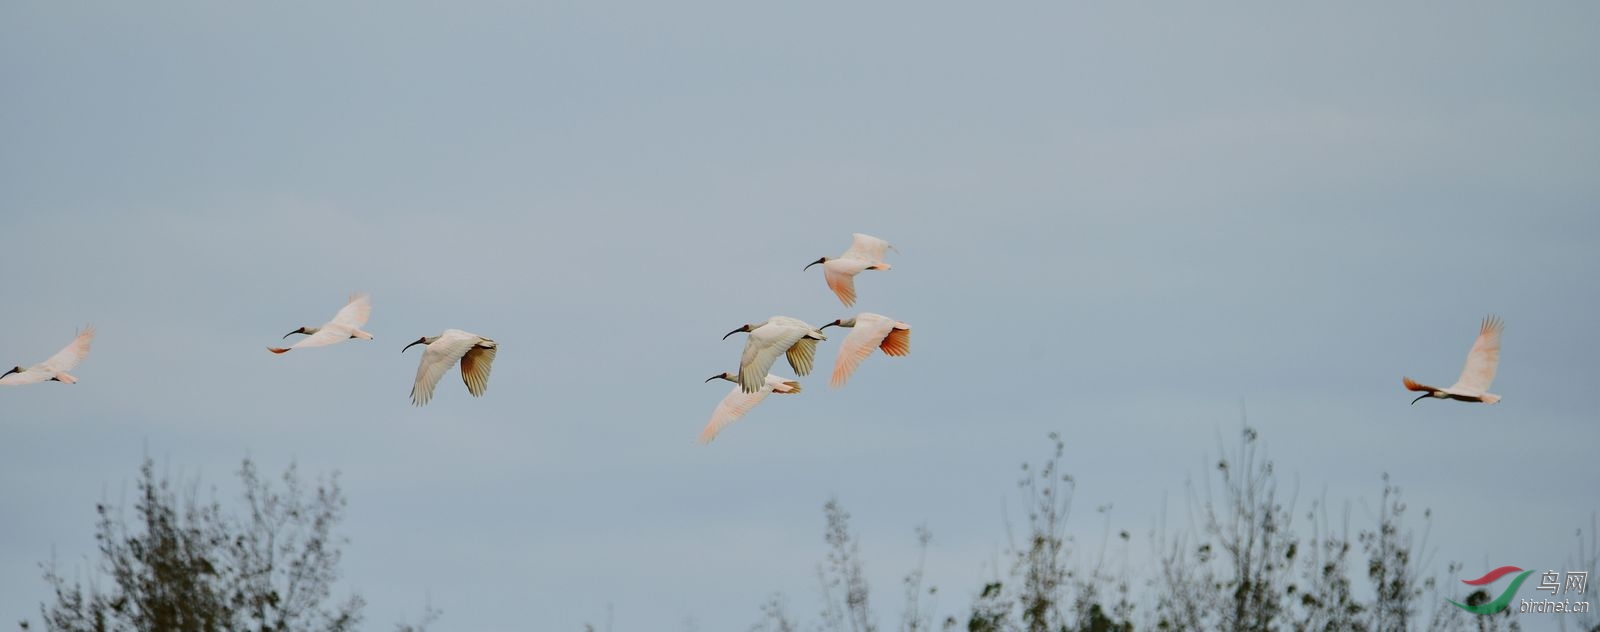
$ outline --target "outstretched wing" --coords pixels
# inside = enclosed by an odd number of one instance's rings
[[[798,341],[808,333],[809,329],[791,326],[777,326],[769,324],[757,328],[750,333],[740,363],[739,382],[743,393],[753,393],[763,387],[765,377],[778,356],[785,353]]]
[[[856,300],[856,293],[854,287],[854,276],[838,271],[832,267],[824,266],[825,279],[829,287],[836,295],[844,306],[848,307],[852,306]]]
[[[853,242],[851,246],[841,257],[854,258],[875,262],[881,262],[887,250],[892,247],[886,240],[860,233],[853,233]]]
[[[467,336],[443,335],[431,344],[427,345],[419,365],[411,395],[415,406],[425,405],[431,398],[436,386],[446,371],[452,366],[478,342],[477,337]]]
[[[1496,375],[1499,360],[1500,342],[1504,324],[1496,317],[1492,315],[1484,319],[1480,328],[1480,332],[1469,354],[1464,368],[1457,382],[1449,390],[1479,395],[1487,392]]]
[[[357,329],[366,324],[369,318],[371,310],[370,296],[364,293],[352,294],[347,305],[340,309],[335,316],[324,329],[333,325],[341,325],[351,330]]]
[[[812,371],[816,347],[818,340],[802,336],[786,352],[787,361],[799,376],[806,376]]]
[[[829,385],[836,388],[843,386],[854,371],[888,336],[896,324],[893,320],[868,314],[857,315],[855,326],[841,343]]]
[[[1408,377],[1403,377],[1403,383],[1406,388],[1411,391],[1428,392],[1438,391],[1439,389],[1416,382]]]
[[[716,407],[709,421],[698,438],[699,443],[704,444],[711,442],[723,428],[741,418],[770,394],[774,388],[772,384],[766,383],[753,393],[744,393],[740,386],[735,386]]]
[[[470,394],[474,396],[482,396],[486,389],[493,361],[497,351],[497,346],[474,346],[461,358],[461,374]]]
[[[54,372],[64,372],[75,368],[89,353],[95,330],[92,325],[88,325],[79,332],[73,342],[45,361],[40,365]]]
[[[888,356],[904,356],[910,353],[910,337],[911,331],[908,325],[897,322],[886,337],[880,347]]]

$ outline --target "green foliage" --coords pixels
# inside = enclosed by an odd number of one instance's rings
[[[216,500],[200,501],[193,485],[181,495],[169,479],[157,477],[149,458],[141,465],[131,522],[120,507],[97,504],[96,539],[100,558],[88,586],[66,580],[52,560],[43,575],[54,591],[54,601],[41,606],[42,628],[52,632],[162,632],[283,631],[342,632],[358,628],[364,601],[358,594],[334,602],[333,595],[344,540],[333,533],[347,505],[336,475],[305,490],[292,465],[282,476],[278,488],[261,477],[252,461],[244,460],[238,473],[242,486],[243,516],[228,514]],[[396,626],[399,632],[423,632],[439,613],[429,606],[420,624]],[[99,581],[110,583],[102,591]]]

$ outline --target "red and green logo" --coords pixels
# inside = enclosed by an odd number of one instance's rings
[[[1478,605],[1468,605],[1449,600],[1454,605],[1470,613],[1477,614],[1492,614],[1500,612],[1509,606],[1517,591],[1530,574],[1535,571],[1530,570],[1526,571],[1514,566],[1503,566],[1490,571],[1478,579],[1470,580],[1461,580],[1466,584],[1472,586],[1483,586],[1491,583],[1511,573],[1520,573],[1498,597],[1492,601]]]

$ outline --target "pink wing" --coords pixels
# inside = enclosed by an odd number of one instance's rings
[[[1504,323],[1492,315],[1484,319],[1480,328],[1480,333],[1469,353],[1464,369],[1457,383],[1449,389],[1478,394],[1487,393],[1496,375],[1499,359],[1501,334],[1504,328]]]
[[[856,295],[853,282],[853,276],[837,271],[830,267],[824,267],[826,281],[829,287],[841,301],[844,306],[848,307],[853,305],[856,299]]]
[[[84,329],[79,332],[74,341],[42,364],[46,367],[56,372],[64,372],[73,369],[88,355],[95,332],[93,325],[86,325]]]
[[[741,418],[771,393],[790,394],[799,393],[801,389],[798,382],[769,374],[761,388],[754,393],[744,393],[737,384],[719,404],[698,439],[699,443],[706,444],[712,441],[723,428]]]
[[[893,330],[897,323],[891,319],[864,313],[857,316],[855,326],[847,337],[842,341],[830,382],[830,386],[834,388],[842,387],[861,362],[883,343]]]

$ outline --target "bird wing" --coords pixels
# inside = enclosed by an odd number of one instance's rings
[[[810,330],[800,327],[773,325],[769,323],[750,332],[740,363],[739,383],[744,393],[754,393],[762,387],[765,377],[778,356],[786,352]]]
[[[768,376],[761,387],[750,393],[743,392],[741,386],[737,385],[725,396],[714,410],[709,421],[698,438],[699,443],[704,444],[711,442],[723,428],[744,416],[747,412],[766,398],[774,389],[773,378]]]
[[[493,361],[497,351],[497,346],[479,346],[475,345],[461,357],[461,374],[469,392],[474,396],[482,396],[486,389]]]
[[[324,329],[334,325],[342,325],[351,330],[357,329],[364,325],[369,319],[371,308],[370,296],[363,293],[351,294],[349,302],[337,312],[335,316]]]
[[[54,372],[65,372],[74,368],[88,355],[95,332],[95,330],[91,324],[79,332],[73,342],[39,365],[39,367],[49,370],[52,377]]]
[[[1406,389],[1413,391],[1428,392],[1438,391],[1439,389],[1429,386],[1421,384],[1407,377],[1403,377],[1403,383]]]
[[[11,373],[0,378],[0,385],[7,386],[17,386],[41,383],[50,380],[55,374],[55,372],[37,367],[34,367],[18,373]]]
[[[418,406],[424,405],[430,400],[434,390],[444,373],[469,351],[478,342],[478,338],[451,334],[447,332],[431,344],[427,344],[419,365],[412,392],[413,405]]]
[[[896,322],[880,346],[884,353],[891,356],[901,356],[908,355],[910,351],[910,339],[911,331],[908,324]]]
[[[1488,316],[1482,323],[1479,334],[1468,356],[1463,370],[1456,384],[1448,389],[1454,391],[1462,391],[1466,394],[1480,395],[1487,392],[1496,375],[1499,357],[1501,333],[1504,327],[1503,322],[1495,316]]]
[[[803,336],[786,351],[787,362],[801,376],[809,375],[813,366],[817,340]]]
[[[853,242],[851,246],[841,257],[846,258],[855,258],[875,262],[882,261],[885,253],[891,246],[887,241],[873,236],[859,233],[853,233]]]
[[[844,306],[849,307],[853,305],[856,299],[853,275],[847,274],[828,266],[824,266],[825,279],[829,287],[836,295]]]
[[[886,338],[894,328],[896,321],[868,314],[857,315],[856,324],[849,335],[842,341],[830,382],[830,386],[837,388],[843,386],[862,361],[868,357]]]

